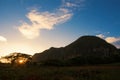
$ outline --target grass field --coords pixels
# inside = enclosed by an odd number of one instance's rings
[[[116,65],[110,66],[112,65],[107,65],[101,66],[103,65],[97,66],[80,66],[64,67],[56,67],[48,66],[50,67],[46,66],[34,66],[24,67],[26,66],[13,67],[9,65],[5,65],[3,66],[4,65],[0,66],[0,80],[120,80],[120,66]]]

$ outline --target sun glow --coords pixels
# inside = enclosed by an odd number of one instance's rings
[[[19,64],[23,64],[24,62],[24,60],[19,60]]]
[[[26,54],[30,54],[32,55],[37,52],[38,50],[36,50],[36,47],[30,46],[29,44],[26,43],[16,43],[16,44],[12,43],[11,44],[7,44],[3,46],[0,46],[1,47],[1,50],[0,50],[0,56],[5,56],[11,53],[14,53],[14,52],[26,53]],[[35,50],[36,50],[36,51]]]
[[[20,57],[16,60],[17,65],[18,64],[25,64],[28,60],[28,58]]]

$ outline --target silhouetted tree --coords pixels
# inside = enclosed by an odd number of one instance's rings
[[[31,59],[32,59],[31,56],[31,55],[20,53],[18,53],[14,52],[16,53],[11,53],[11,54],[4,57],[2,57],[10,61],[12,65],[17,64],[19,64],[19,61],[22,60],[23,60],[24,64],[28,63],[26,64],[30,63]]]

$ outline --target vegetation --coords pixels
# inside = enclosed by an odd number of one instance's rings
[[[100,66],[102,65],[96,66],[69,66],[63,67],[47,66],[28,66],[30,67],[26,66],[16,66],[18,67],[14,66],[14,67],[8,64],[1,64],[0,67],[0,80],[120,80],[120,67],[115,65],[110,64],[109,66],[107,65]]]
[[[32,58],[32,56],[27,54],[19,53],[18,53],[14,52],[16,53],[11,53],[11,54],[1,58],[1,61],[3,58],[3,61],[6,60],[8,61],[4,63],[9,63],[13,65],[23,64],[27,64],[27,63],[31,62]]]

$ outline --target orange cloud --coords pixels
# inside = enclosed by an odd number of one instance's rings
[[[99,34],[97,35],[96,36],[101,38],[108,42],[109,43],[113,44],[114,45],[118,48],[120,48],[120,37],[109,37],[111,36],[107,37],[106,36],[102,34]]]
[[[118,38],[114,37],[106,37],[105,40],[110,43],[114,43],[120,41],[120,40],[119,36]]]

